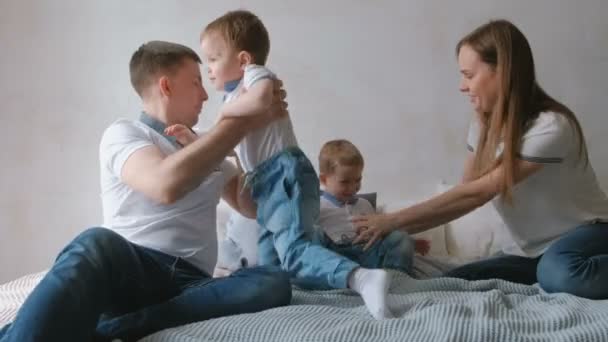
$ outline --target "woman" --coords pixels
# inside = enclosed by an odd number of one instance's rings
[[[358,241],[367,241],[367,247],[394,229],[402,229],[411,234],[421,232],[456,219],[492,200],[514,240],[513,245],[505,247],[502,255],[463,266],[450,271],[445,275],[472,280],[498,278],[526,284],[538,283],[546,292],[565,292],[588,298],[608,298],[608,199],[599,186],[589,161],[583,132],[574,114],[565,106],[548,95],[537,83],[531,49],[525,36],[510,22],[500,19],[481,26],[462,39],[457,46],[457,54],[462,78],[460,90],[469,97],[475,111],[468,135],[469,154],[466,161],[463,182],[452,189],[429,200],[393,213],[358,217],[353,220],[359,232]]]

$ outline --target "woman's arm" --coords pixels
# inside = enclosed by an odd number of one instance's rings
[[[428,200],[393,213],[358,217],[352,220],[360,233],[354,243],[361,241],[367,241],[366,248],[370,246],[377,240],[395,229],[401,229],[413,234],[421,232],[449,222],[470,212],[491,200],[500,192],[500,183],[503,178],[503,166],[498,166],[495,170],[475,180],[460,184],[447,191]],[[519,160],[516,165],[515,174],[515,180],[516,184],[538,171],[542,168],[542,164]]]
[[[475,155],[473,152],[469,152],[467,155],[464,166],[463,174],[461,182],[462,184],[470,182],[474,180],[473,169]]]

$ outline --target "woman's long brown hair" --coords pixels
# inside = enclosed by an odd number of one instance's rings
[[[457,56],[462,46],[466,45],[478,53],[482,61],[492,67],[499,77],[499,94],[496,105],[491,113],[484,113],[474,163],[474,172],[476,179],[494,170],[498,165],[502,165],[504,169],[500,192],[504,199],[511,203],[516,159],[520,151],[523,135],[531,122],[542,112],[551,111],[564,115],[574,127],[578,142],[580,159],[587,165],[588,155],[585,141],[581,126],[573,112],[567,107],[547,94],[537,83],[532,53],[529,43],[521,31],[508,20],[495,20],[481,26],[463,38],[458,44],[456,50]],[[499,156],[495,155],[500,142],[503,142],[503,151]]]

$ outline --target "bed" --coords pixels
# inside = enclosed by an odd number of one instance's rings
[[[360,298],[349,291],[340,290],[317,292],[294,290],[292,305],[259,313],[225,317],[165,330],[144,338],[142,342],[241,341],[280,342],[289,341],[492,341],[608,341],[608,302],[588,300],[565,294],[548,295],[536,286],[525,286],[497,280],[470,282],[447,278],[417,280],[396,271],[390,293],[390,301],[397,318],[377,322],[369,316]],[[43,274],[29,275],[0,286],[0,325],[9,322],[26,296]]]
[[[589,300],[565,294],[547,294],[537,286],[525,286],[497,280],[471,282],[447,278],[415,279],[401,272],[392,272],[393,280],[388,301],[398,318],[378,321],[369,316],[360,297],[347,290],[319,291],[305,291],[295,288],[291,305],[258,313],[224,317],[165,330],[140,340],[145,342],[244,341],[282,342],[287,341],[485,341],[608,341],[608,301]],[[416,258],[415,265],[419,276],[428,278],[455,264],[474,259],[494,251],[500,242],[494,228],[485,226],[475,231],[480,225],[499,224],[491,209],[483,209],[468,217],[426,233],[426,237],[432,240],[432,256],[428,258]],[[43,273],[29,275],[0,286],[0,326],[10,322],[26,296],[41,278]],[[458,229],[473,235],[459,240],[451,229]],[[457,254],[459,248],[467,248],[466,253]],[[226,218],[220,214],[218,221]]]

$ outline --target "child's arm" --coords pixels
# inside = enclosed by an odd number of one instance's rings
[[[273,99],[274,81],[268,77],[257,81],[235,100],[224,105],[223,110],[225,117],[235,117],[253,115],[266,112],[265,111],[269,109]]]
[[[164,133],[169,136],[174,136],[179,143],[183,146],[189,145],[191,143],[195,141],[198,137],[191,129],[184,125],[180,124],[175,124],[170,126],[165,129]]]

